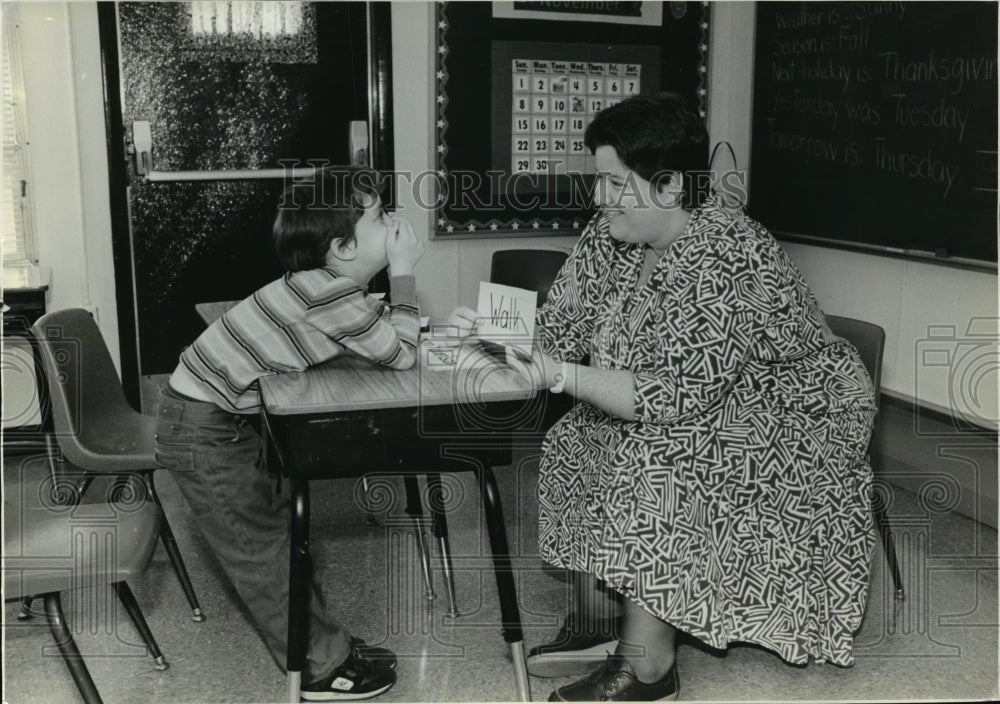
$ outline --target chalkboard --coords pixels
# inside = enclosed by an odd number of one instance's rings
[[[997,263],[997,2],[757,2],[749,213],[780,236],[853,244],[881,251],[933,257],[942,262],[969,260]]]

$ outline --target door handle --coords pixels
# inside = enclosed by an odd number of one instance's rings
[[[310,178],[315,176],[317,170],[323,168],[326,164],[307,167],[290,167],[263,169],[212,170],[204,171],[158,171],[153,168],[153,147],[150,123],[146,121],[134,121],[132,125],[132,140],[134,148],[135,169],[137,174],[152,182],[210,181],[227,180],[248,180]],[[363,154],[367,160],[367,138],[366,123],[362,122],[365,127],[364,133]],[[352,122],[352,145],[353,143],[353,126]]]
[[[356,166],[369,166],[369,148],[368,125],[366,121],[357,120],[351,122],[349,128],[349,142],[350,164]]]

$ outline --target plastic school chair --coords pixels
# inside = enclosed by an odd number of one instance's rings
[[[97,475],[120,477],[123,491],[136,491],[134,481],[144,489],[146,499],[163,508],[154,486],[153,475],[157,467],[153,456],[155,418],[135,411],[127,401],[111,357],[96,322],[87,310],[76,308],[55,311],[42,316],[31,328],[37,340],[50,401],[56,447],[50,434],[47,440],[54,485],[69,503],[78,502]],[[164,515],[158,534],[193,612],[193,621],[200,622],[205,619],[172,531]]]
[[[490,282],[536,291],[538,295],[537,306],[539,310],[545,303],[552,284],[568,257],[566,251],[530,249],[497,250],[492,256]],[[546,405],[541,429],[546,430],[572,408],[573,400],[568,395],[550,394],[545,399]]]
[[[140,576],[149,564],[163,518],[160,508],[151,502],[135,506],[109,503],[83,504],[27,505],[22,496],[19,501],[5,502],[4,530],[3,581],[6,602],[39,595],[44,603],[44,613],[57,648],[71,675],[83,700],[88,704],[100,704],[102,700],[76,643],[63,610],[61,593],[73,591],[75,597],[92,599],[74,611],[82,616],[98,614],[105,599],[94,588],[111,586],[142,640],[148,654],[153,657],[156,671],[169,668],[126,581]],[[24,611],[17,621],[25,621],[33,617],[34,612]],[[114,615],[110,613],[103,629],[107,632]],[[100,632],[91,626],[91,633]]]
[[[537,304],[539,308],[545,303],[549,291],[558,273],[568,256],[565,251],[532,249],[497,250],[492,256],[490,282],[539,292]]]
[[[824,315],[832,332],[839,337],[851,343],[857,350],[874,386],[876,404],[879,400],[885,335],[883,328],[875,324],[851,318],[832,315]],[[902,600],[905,595],[892,532],[883,501],[878,492],[873,492],[872,501],[872,511],[895,588],[895,598]],[[871,453],[871,448],[876,447],[881,424],[876,416],[869,447],[869,452],[873,473],[879,470],[875,453]]]

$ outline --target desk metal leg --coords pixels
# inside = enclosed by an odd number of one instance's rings
[[[524,659],[522,626],[513,574],[499,489],[492,467],[484,466],[480,475],[483,502],[493,558],[501,611],[502,633],[510,648],[519,700],[525,702],[530,701],[530,688]]]
[[[368,484],[366,476],[362,476],[361,480],[364,494],[365,510],[366,517],[365,520],[366,525],[373,526],[379,525],[372,507]]]
[[[407,473],[404,477],[404,485],[407,498],[406,513],[412,518],[425,589],[425,600],[430,601],[435,599],[436,595],[433,589],[433,578],[431,570],[429,551],[426,545],[423,527],[423,511],[418,480],[416,476]]]
[[[306,646],[308,635],[308,620],[304,611],[307,603],[306,585],[311,583],[311,561],[309,549],[309,519],[310,500],[308,480],[289,478],[289,487],[291,508],[290,525],[291,536],[290,545],[289,597],[287,652],[287,695],[289,704],[299,704],[300,698],[301,678],[305,663]]]

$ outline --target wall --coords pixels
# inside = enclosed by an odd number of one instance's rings
[[[118,347],[107,189],[100,61],[95,2],[24,4],[23,47],[27,56],[25,75],[31,137],[31,164],[36,180],[35,203],[42,263],[54,270],[50,304],[54,308],[85,304],[96,307],[104,336],[116,352]],[[973,317],[997,318],[996,275],[803,245],[787,245],[787,250],[815,289],[825,310],[878,322],[888,331],[884,386],[888,391],[945,408],[952,405],[953,387],[941,376],[917,365],[928,325],[953,326],[960,338]],[[395,2],[392,6],[396,167],[416,171],[431,168],[433,148],[431,131],[433,4],[420,2]],[[729,139],[741,166],[748,164],[752,88],[753,2],[727,2],[714,4],[711,33],[709,125],[713,140]],[[418,270],[420,295],[425,314],[442,318],[457,304],[475,305],[478,282],[488,278],[491,252],[504,247],[570,248],[574,238],[545,237],[516,239],[430,241]],[[432,214],[419,210],[411,193],[401,193],[401,207],[421,237],[429,237]],[[995,411],[996,370],[985,378],[981,402]]]
[[[814,289],[825,311],[872,321],[885,328],[887,336],[883,375],[883,389],[900,396],[919,399],[932,407],[950,408],[955,390],[945,377],[920,365],[919,352],[930,326],[952,326],[961,338],[973,317],[992,318],[994,337],[997,312],[997,275],[808,245],[786,244],[785,248]],[[394,3],[392,8],[396,159],[397,169],[425,170],[433,165],[432,120],[433,76],[426,67],[432,66],[433,6],[425,3]],[[711,31],[709,125],[712,141],[727,140],[733,145],[739,167],[749,165],[752,94],[754,6],[753,2],[724,2],[714,4]],[[489,276],[489,257],[495,249],[513,247],[570,248],[574,238],[431,241],[419,270],[421,303],[431,316],[444,315],[457,304],[475,305],[478,282]],[[984,418],[996,418],[997,380],[995,371],[978,382]],[[431,231],[431,216],[417,211],[412,199],[407,196],[406,209],[422,237]],[[750,164],[749,180],[752,185],[753,172]]]
[[[974,318],[988,318],[993,341],[997,340],[997,275],[829,248],[787,243],[783,246],[813,288],[825,312],[863,319],[881,325],[886,331],[886,348],[883,370],[883,389],[896,395],[920,400],[923,404],[940,409],[951,408],[962,391],[956,387],[971,380],[967,378],[952,378],[922,364],[929,326],[952,327],[961,341]],[[739,165],[749,165],[748,181],[752,192],[753,166],[750,162],[750,131],[752,102],[754,2],[724,2],[714,4],[711,33],[709,126],[713,141],[725,139],[732,143]],[[976,381],[982,420],[997,419],[997,371],[995,366]]]
[[[20,3],[20,32],[28,121],[28,152],[33,191],[34,222],[37,229],[39,265],[51,268],[52,278],[48,299],[49,310],[81,306],[94,312],[117,364],[119,344],[112,252],[102,78],[95,3]]]
[[[432,101],[435,95],[433,65],[433,40],[434,4],[422,2],[393,2],[392,7],[393,90],[396,170],[418,173],[433,168]],[[424,257],[417,270],[418,292],[424,315],[443,319],[457,305],[476,306],[479,282],[489,279],[491,252],[506,248],[570,249],[575,241],[574,237],[535,237],[511,239],[453,240],[429,240]],[[413,195],[400,188],[400,210],[412,223],[419,236],[428,238],[432,229],[433,213],[419,207]],[[428,191],[419,200],[426,203],[432,199]]]

